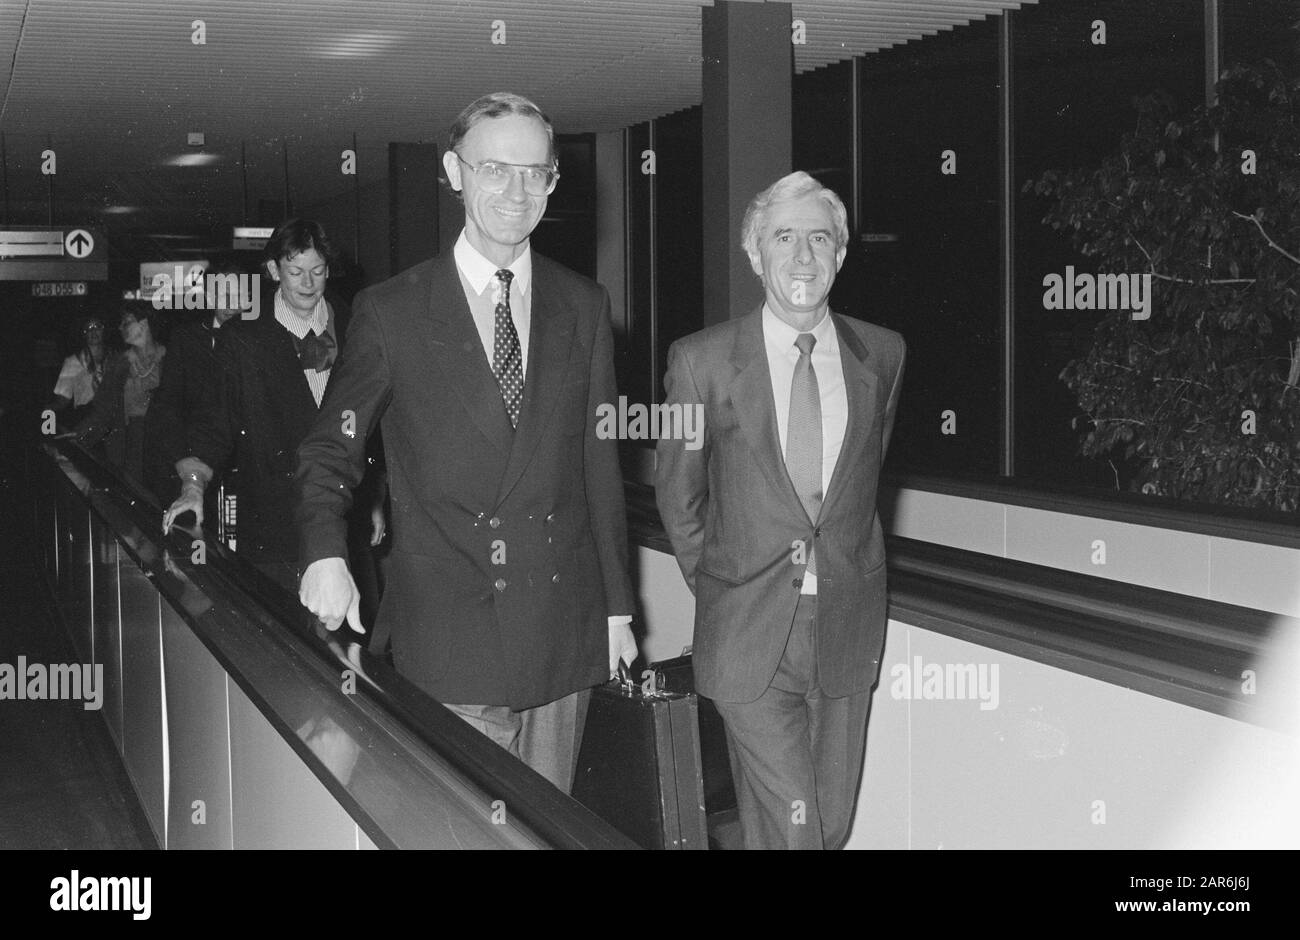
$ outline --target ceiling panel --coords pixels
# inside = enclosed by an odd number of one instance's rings
[[[12,215],[48,202],[49,181],[40,174],[41,151],[52,144],[59,158],[55,205],[82,213],[151,197],[193,207],[196,218],[243,198],[238,166],[241,144],[258,193],[282,177],[283,147],[300,173],[327,167],[357,134],[363,166],[381,165],[387,140],[439,140],[459,109],[486,90],[514,89],[542,103],[561,132],[612,130],[699,103],[701,0],[308,0],[272,7],[263,0],[0,0],[0,130],[4,135]],[[792,3],[792,17],[805,22],[807,44],[795,46],[796,70],[803,71],[913,40],[1022,5],[998,0],[810,0]],[[185,134],[202,130],[211,167],[163,167],[162,162],[187,153]],[[494,21],[504,22],[504,43],[493,43]],[[203,23],[204,44],[192,42],[196,19]]]

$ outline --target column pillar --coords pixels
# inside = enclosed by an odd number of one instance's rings
[[[790,3],[719,0],[714,6],[702,8],[703,174],[703,224],[704,324],[709,325],[748,313],[762,300],[762,288],[739,245],[744,210],[752,196],[792,170],[792,100],[793,50],[791,40],[791,8]]]

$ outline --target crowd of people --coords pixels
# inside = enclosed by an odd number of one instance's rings
[[[144,300],[123,301],[116,317],[122,348],[110,352],[102,319],[88,316],[79,326],[80,345],[64,362],[49,407],[58,415],[59,435],[97,452],[118,471],[148,489],[167,510],[162,524],[216,522],[226,508],[217,501],[222,482],[237,508],[230,535],[239,555],[291,592],[298,588],[292,490],[297,448],[317,415],[349,317],[347,301],[328,290],[331,267],[338,268],[339,259],[321,224],[293,218],[279,226],[267,243],[263,267],[254,278],[235,261],[220,261],[204,273],[205,283],[247,284],[266,295],[254,306],[236,290],[200,290],[205,302],[198,319],[168,323],[177,314]],[[378,573],[369,549],[380,545],[386,531],[382,455],[376,438],[371,444],[372,465],[351,531],[349,560],[357,571],[369,615],[378,602]],[[239,314],[250,308],[274,313],[244,320]]]

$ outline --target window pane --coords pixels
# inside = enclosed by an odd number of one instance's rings
[[[1104,311],[1046,308],[1045,277],[1098,273],[1096,263],[1074,251],[1071,239],[1042,223],[1052,202],[1020,187],[1048,171],[1099,167],[1105,156],[1117,152],[1122,136],[1136,127],[1135,97],[1162,91],[1184,110],[1197,106],[1204,98],[1203,0],[1045,0],[1013,14],[1014,169],[1016,184],[1015,246],[1016,370],[1016,476],[1060,483],[1126,487],[1132,468],[1118,461],[1078,456],[1081,433],[1070,425],[1081,412],[1075,396],[1059,377],[1067,362],[1088,353]]]
[[[846,61],[794,76],[792,84],[792,149],[794,169],[805,171],[838,194],[848,207],[850,227],[855,224],[851,182],[853,145],[852,134],[852,62]]]
[[[1287,70],[1294,77],[1300,73],[1300,4],[1295,0],[1222,0],[1220,16],[1221,32],[1221,56],[1224,66],[1245,63],[1255,63],[1268,57]]]
[[[891,467],[954,476],[993,473],[997,470],[999,398],[999,291],[997,22],[991,19],[863,58],[861,83],[863,220],[836,287],[837,309],[899,331],[908,343],[908,360],[889,459]]]

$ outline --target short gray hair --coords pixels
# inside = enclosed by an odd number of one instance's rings
[[[849,237],[846,207],[838,195],[804,171],[796,171],[783,177],[754,197],[748,205],[742,226],[741,246],[747,254],[757,253],[768,210],[776,203],[798,198],[812,194],[823,200],[830,207],[835,223],[835,233],[838,248],[848,245]]]
[[[534,102],[524,97],[510,92],[497,92],[482,96],[467,106],[457,117],[450,130],[449,150],[458,152],[459,145],[471,128],[481,121],[512,114],[535,118],[543,124],[548,138],[550,164],[558,166],[553,127],[549,119]]]

